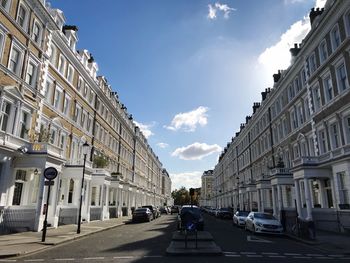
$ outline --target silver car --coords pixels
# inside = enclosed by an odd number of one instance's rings
[[[245,224],[246,217],[248,216],[249,212],[245,211],[238,211],[234,214],[233,219],[233,225],[235,225],[239,227],[242,226],[246,225]]]
[[[252,231],[254,233],[268,233],[279,234],[283,234],[283,228],[280,222],[272,215],[268,213],[256,212],[250,212],[246,219],[245,223],[245,229],[248,230]]]

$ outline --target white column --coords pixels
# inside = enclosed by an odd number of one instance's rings
[[[300,187],[299,180],[295,180],[294,182],[295,188],[296,206],[298,207],[296,207],[299,219],[300,218],[302,218],[302,209],[301,198]]]
[[[265,206],[265,189],[261,189],[260,191],[261,197],[260,195],[261,199],[261,212],[264,212]]]
[[[278,209],[277,216],[280,220],[279,216],[280,218],[280,213],[283,207],[282,191],[281,187],[283,186],[277,185],[277,189],[278,201]]]
[[[260,193],[260,189],[257,189],[257,197],[258,211],[261,212],[262,212],[261,209],[261,202]]]
[[[272,198],[273,210],[273,214],[276,218],[278,214],[277,212],[276,197],[276,195],[275,186],[272,186]]]
[[[311,198],[310,185],[310,181],[306,178],[304,178],[305,192],[306,205],[307,211],[307,215],[306,220],[312,221],[312,203]]]

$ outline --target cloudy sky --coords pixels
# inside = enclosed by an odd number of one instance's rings
[[[99,66],[99,75],[104,75],[134,118],[146,137],[149,143],[171,176],[174,189],[183,186],[188,187],[199,187],[203,171],[214,168],[222,150],[235,133],[247,115],[251,115],[253,103],[261,100],[261,91],[273,84],[272,75],[279,69],[287,69],[290,59],[289,48],[302,40],[310,29],[308,15],[313,6],[321,7],[325,4],[324,0],[195,0],[191,1],[185,0],[100,0],[97,5],[95,0],[50,0],[52,6],[63,11],[67,20],[65,24],[78,25],[79,49],[87,49],[92,53]]]

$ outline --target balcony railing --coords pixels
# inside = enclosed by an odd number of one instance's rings
[[[273,168],[272,170],[271,168],[270,175],[271,176],[273,176],[278,174],[279,175],[291,175],[290,169],[288,168]]]

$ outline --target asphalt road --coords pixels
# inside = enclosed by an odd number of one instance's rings
[[[205,215],[205,230],[212,234],[217,245],[219,245],[224,253],[220,256],[170,256],[166,255],[166,250],[171,241],[172,233],[176,230],[175,215],[163,215],[163,216],[149,223],[132,223],[99,233],[48,249],[42,252],[20,258],[10,259],[16,262],[114,262],[126,263],[131,262],[143,263],[180,262],[202,263],[209,262],[211,263],[222,262],[317,262],[321,261],[332,262],[345,262],[349,261],[349,257],[330,254],[324,251],[317,250],[317,247],[311,246],[291,240],[285,237],[273,236],[255,236],[250,233],[232,226],[231,221],[217,219],[211,216]]]

